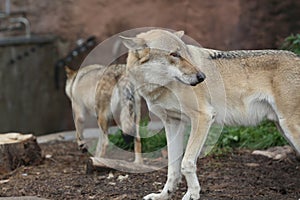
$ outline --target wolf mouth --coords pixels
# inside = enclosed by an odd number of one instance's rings
[[[198,83],[187,83],[181,80],[179,77],[175,76],[175,79],[180,82],[186,85],[196,86]]]

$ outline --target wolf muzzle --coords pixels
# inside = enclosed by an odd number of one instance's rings
[[[195,86],[200,83],[204,81],[206,79],[206,75],[202,72],[199,72],[196,74],[197,82],[193,83],[192,85],[191,83],[191,86]]]
[[[198,72],[196,76],[198,81],[199,81],[199,83],[203,82],[205,80],[206,76],[203,72]]]

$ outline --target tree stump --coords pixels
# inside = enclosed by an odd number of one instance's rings
[[[41,153],[41,149],[37,143],[36,138],[31,134],[27,134],[25,135],[17,133],[9,133],[5,134],[0,134],[0,175],[5,174],[16,169],[17,168],[23,165],[27,166],[30,165],[37,165],[41,163],[43,159]]]

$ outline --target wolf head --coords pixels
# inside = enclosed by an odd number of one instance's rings
[[[129,49],[129,52],[127,60],[127,68],[130,73],[136,76],[144,76],[143,79],[147,82],[163,85],[175,80],[183,83],[184,84],[195,86],[205,80],[205,74],[199,70],[201,69],[194,65],[191,59],[185,43],[181,39],[185,32],[181,31],[173,33],[164,30],[156,29],[140,34],[133,38],[121,37],[125,46]]]

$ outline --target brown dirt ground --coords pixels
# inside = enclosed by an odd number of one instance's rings
[[[126,173],[113,170],[114,178],[107,179],[109,171],[96,172],[91,174],[86,174],[86,164],[89,157],[79,152],[75,143],[71,142],[57,142],[52,144],[42,144],[41,147],[45,155],[50,154],[51,158],[45,159],[44,163],[38,166],[33,166],[21,167],[8,175],[0,176],[0,197],[23,196],[36,196],[51,199],[111,199],[115,200],[132,199],[141,199],[146,194],[159,191],[163,186],[166,179],[166,169],[149,173],[139,174],[128,174],[128,178],[121,181],[116,178],[120,175],[126,175]],[[273,199],[298,200],[300,197],[300,163],[292,154],[288,159],[281,161],[273,161],[265,157],[252,155],[250,151],[244,150],[237,150],[220,156],[208,156],[198,161],[198,177],[202,186],[201,196],[201,200],[207,200],[234,199],[238,200],[255,199]],[[184,180],[179,186],[178,189],[172,199],[181,199],[186,189],[186,184]],[[10,180],[5,183],[1,183],[1,180]]]

